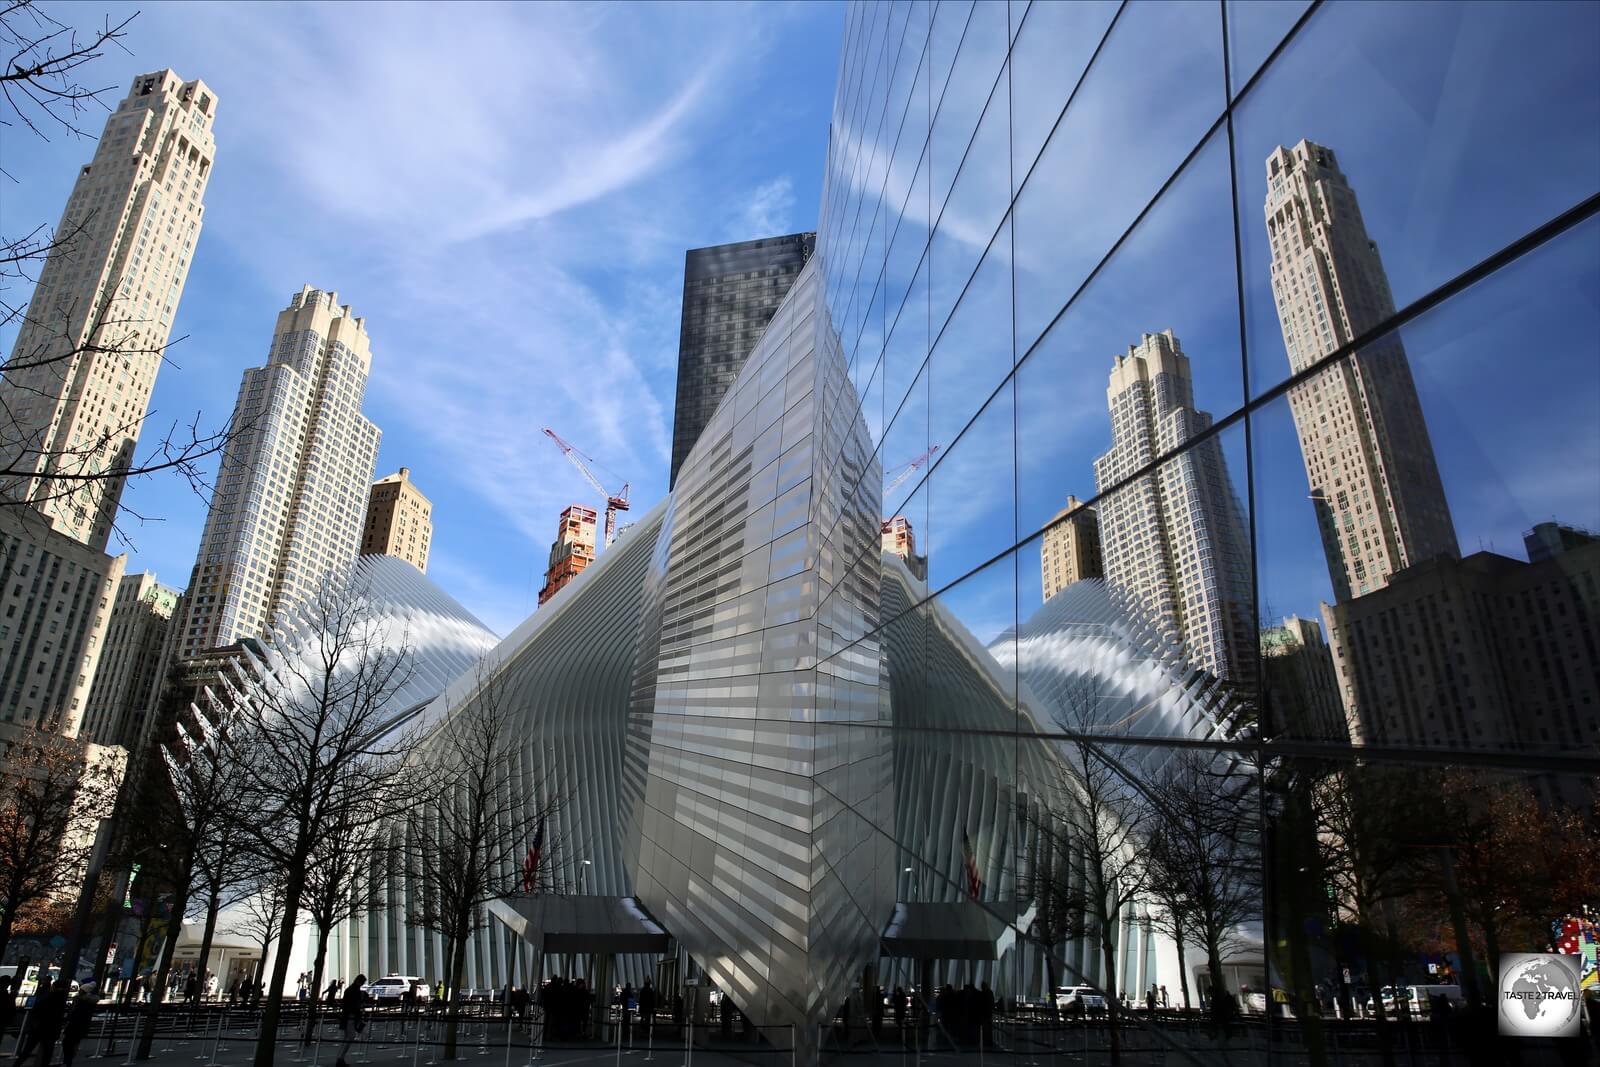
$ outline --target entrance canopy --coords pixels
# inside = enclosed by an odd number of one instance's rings
[[[914,903],[898,902],[880,939],[884,956],[922,960],[997,960],[1015,939],[1015,926],[989,909],[998,903],[989,901],[984,907],[972,902],[950,903]]]
[[[669,935],[647,913],[635,897],[554,895],[541,894],[520,896],[490,903],[491,914],[516,934],[545,953],[663,953],[668,951]]]

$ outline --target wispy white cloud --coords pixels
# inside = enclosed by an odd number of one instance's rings
[[[751,195],[739,221],[739,232],[729,240],[741,240],[755,237],[790,233],[795,206],[795,199],[792,179],[785,174],[759,185]]]

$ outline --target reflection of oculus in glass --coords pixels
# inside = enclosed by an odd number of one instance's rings
[[[1499,1031],[1501,1035],[1532,1037],[1571,1037],[1579,1034],[1581,1005],[1576,958],[1557,954],[1508,953],[1503,955],[1498,992]]]

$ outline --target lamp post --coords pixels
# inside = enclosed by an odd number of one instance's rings
[[[588,859],[581,860],[580,875],[580,891],[579,895],[584,895],[586,890],[586,878],[589,866],[592,866],[592,861]]]

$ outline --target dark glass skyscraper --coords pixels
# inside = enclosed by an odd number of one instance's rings
[[[815,233],[800,233],[689,250],[686,254],[678,372],[670,475],[673,483],[682,464],[743,365],[752,348],[811,255],[815,245]]]

